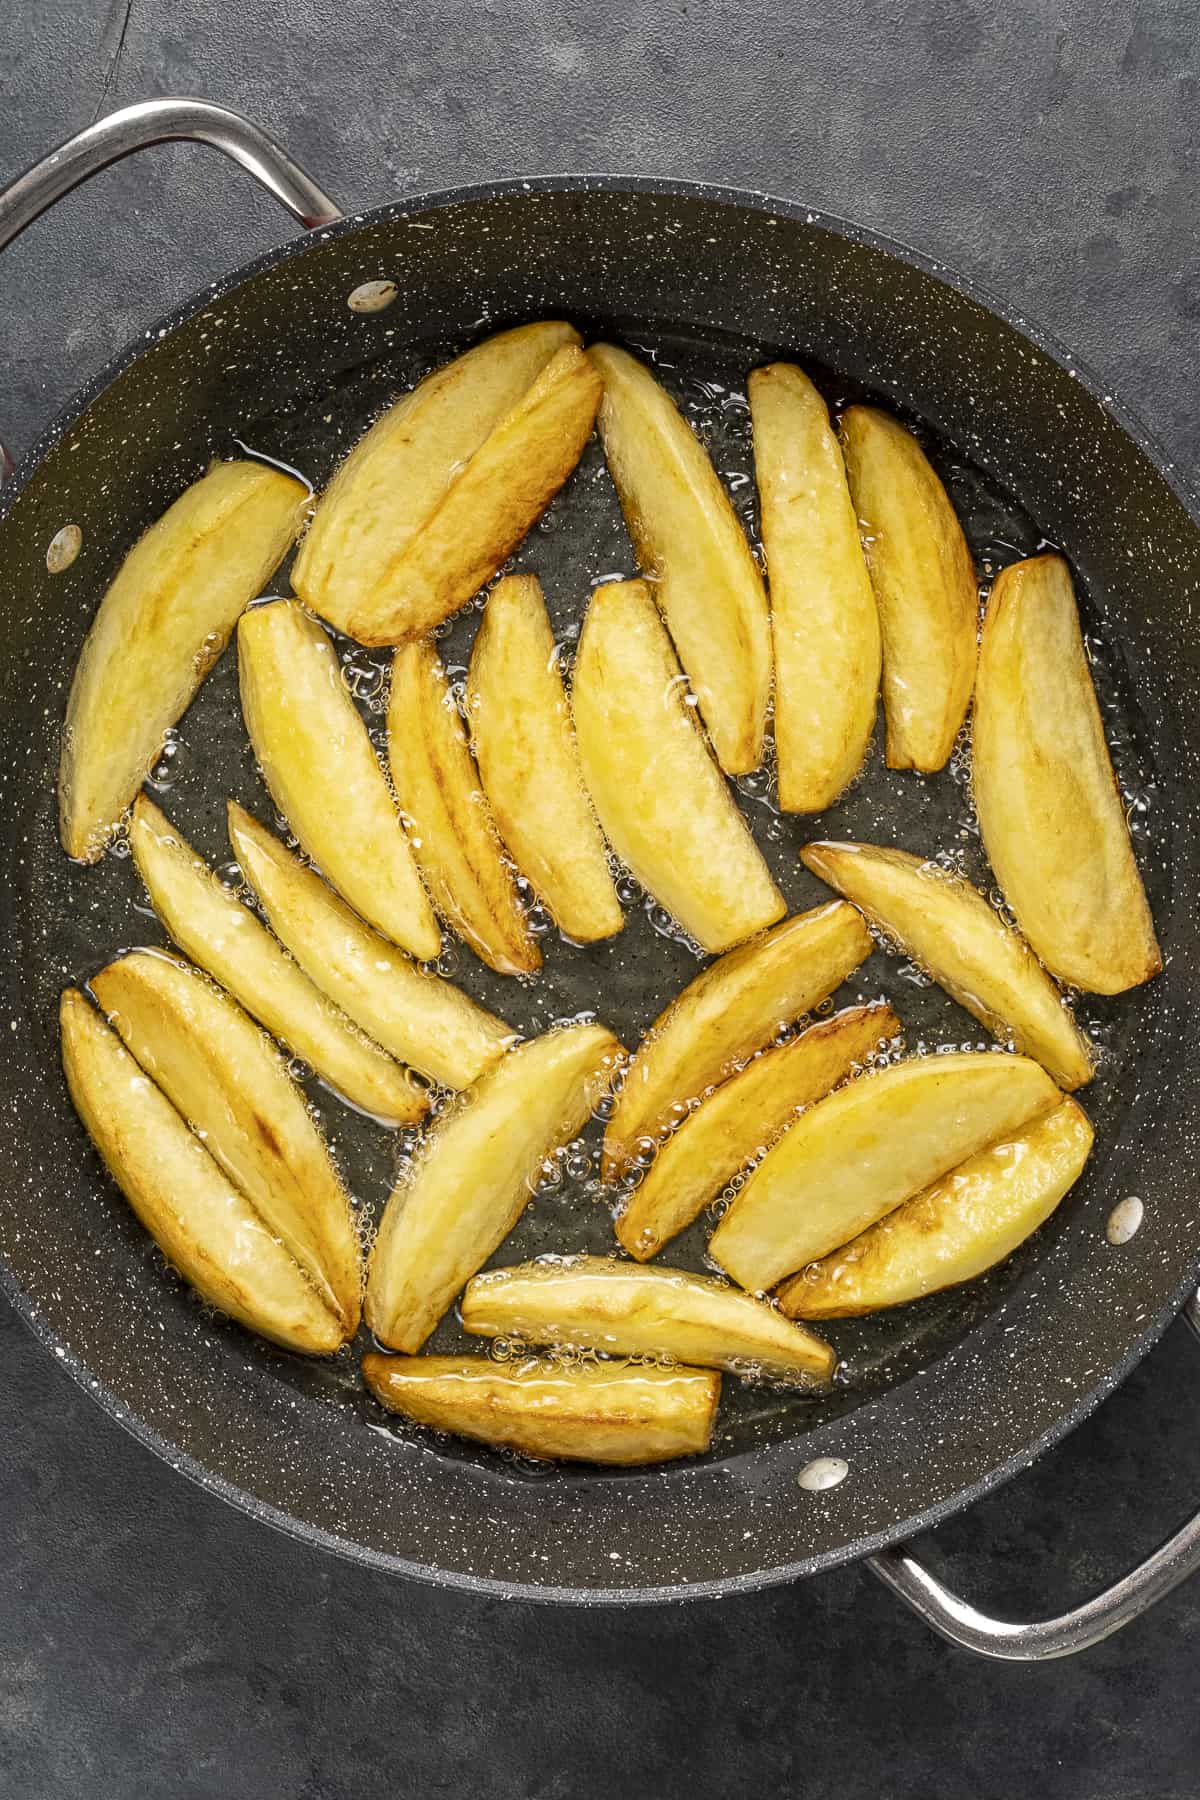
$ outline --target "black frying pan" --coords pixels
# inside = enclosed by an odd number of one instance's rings
[[[500,184],[396,204],[347,220],[260,133],[200,103],[162,102],[110,120],[0,203],[0,243],[61,189],[142,141],[191,134],[230,149],[316,230],[204,292],[128,349],[68,408],[4,486],[0,508],[3,632],[0,781],[7,943],[0,1008],[7,1166],[0,1192],[0,1255],[7,1294],[54,1354],[113,1415],[173,1464],[264,1520],[383,1568],[500,1593],[594,1602],[709,1594],[791,1578],[879,1549],[971,1502],[1077,1423],[1152,1344],[1197,1278],[1200,1214],[1192,1172],[1200,1052],[1193,1026],[1200,659],[1200,512],[1136,425],[1021,324],[908,252],[791,204],[697,185],[584,177]],[[1167,962],[1144,992],[1082,1007],[1107,1049],[1103,1077],[1085,1097],[1099,1131],[1093,1164],[1053,1221],[1009,1264],[967,1289],[834,1329],[848,1379],[826,1399],[731,1391],[715,1450],[701,1462],[638,1473],[535,1469],[398,1426],[363,1395],[349,1354],[322,1366],[284,1355],[206,1313],[171,1277],[104,1175],[70,1107],[58,1065],[55,998],[123,945],[162,940],[126,861],[76,869],[57,850],[52,792],[67,682],[97,598],[129,544],[212,455],[244,445],[298,465],[319,484],[374,410],[433,363],[488,329],[551,314],[654,353],[664,379],[695,417],[754,528],[743,380],[754,363],[783,354],[809,365],[832,401],[870,393],[923,429],[986,573],[1049,539],[1075,566],[1119,775],[1137,802],[1135,836]],[[490,975],[460,950],[462,980],[526,1030],[592,1006],[630,1042],[697,967],[651,909],[635,905],[622,937],[589,950],[550,945],[545,979],[529,991]],[[874,837],[924,851],[960,847],[977,877],[985,870],[960,780],[886,773],[877,747],[865,781],[820,821],[780,819],[749,782],[744,807],[794,909],[822,897],[794,852],[812,834]],[[221,819],[229,791],[271,820],[241,727],[231,655],[201,691],[158,799],[214,862],[228,860]],[[632,563],[596,446],[517,559],[543,576],[557,627],[568,637],[590,581]],[[876,954],[838,998],[892,997],[914,1043],[978,1042],[979,1027],[896,963]],[[610,1221],[580,1179],[538,1197],[502,1255],[611,1246]],[[357,1190],[373,1205],[385,1190],[395,1145],[330,1102],[320,1104]],[[1120,1249],[1105,1240],[1111,1209],[1132,1193],[1145,1202],[1142,1229]],[[49,573],[46,549],[68,523],[81,528],[83,549],[65,572]],[[848,1478],[817,1494],[796,1479],[816,1457],[843,1458]],[[386,310],[351,310],[351,292],[379,277],[398,283]],[[1153,1579],[1177,1579],[1196,1532],[1181,1535]],[[476,616],[467,613],[442,648],[461,664]],[[896,1557],[885,1568],[912,1593],[920,1573]],[[379,659],[351,647],[368,693]],[[450,1319],[434,1347],[457,1342]],[[682,1252],[699,1267],[699,1235]]]

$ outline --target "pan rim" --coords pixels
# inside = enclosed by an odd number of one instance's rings
[[[623,175],[566,174],[534,178],[512,178],[458,186],[369,207],[275,247],[231,271],[167,312],[113,356],[72,397],[26,451],[0,493],[0,520],[7,516],[49,452],[121,374],[168,335],[242,284],[329,241],[371,226],[468,203],[560,192],[599,192],[699,200],[786,219],[892,256],[995,316],[1080,385],[1146,458],[1200,530],[1200,497],[1148,427],[1052,334],[1032,323],[977,283],[941,262],[883,233],[789,198],[707,182]],[[130,1409],[114,1390],[96,1379],[51,1332],[5,1262],[0,1262],[0,1287],[24,1323],[85,1392],[139,1442],[205,1490],[285,1534],[385,1572],[452,1589],[537,1602],[600,1605],[656,1604],[713,1598],[778,1585],[854,1561],[930,1528],[1009,1480],[1074,1429],[1115,1389],[1164,1332],[1200,1276],[1200,1244],[1189,1273],[1115,1364],[1032,1442],[953,1494],[867,1537],[776,1566],[651,1587],[577,1588],[548,1586],[435,1567],[372,1548],[300,1519],[210,1470]]]

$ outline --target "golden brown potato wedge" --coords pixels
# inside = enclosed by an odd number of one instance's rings
[[[362,721],[342,681],[335,647],[321,625],[294,602],[277,602],[245,613],[237,630],[242,707],[251,742],[270,792],[298,839],[335,888],[372,925],[420,959],[435,958],[441,947],[440,933],[385,776]]]
[[[915,438],[887,413],[857,404],[842,414],[840,431],[850,490],[863,533],[867,561],[877,601],[883,646],[883,696],[887,728],[886,753],[888,767],[933,771],[946,764],[966,714],[974,682],[977,650],[978,589],[971,555],[950,499]]]
[[[601,833],[584,782],[553,635],[538,580],[530,575],[504,578],[490,593],[472,652],[468,682],[468,715],[480,775],[504,842],[564,934],[579,942],[592,942],[619,932],[624,922]]]
[[[395,605],[405,555],[484,443],[521,401],[553,356],[561,349],[579,344],[578,334],[566,323],[544,320],[495,334],[429,375],[391,407],[352,449],[323,495],[297,557],[293,574],[294,590],[313,610],[359,641],[389,641],[372,637]]]
[[[752,371],[748,382],[763,543],[768,568],[775,675],[774,727],[780,808],[790,812],[818,812],[833,804],[861,768],[874,728],[881,669],[881,639],[876,601],[866,565],[842,455],[824,400],[807,376],[793,364],[777,363]]]
[[[365,1381],[382,1405],[418,1423],[537,1458],[634,1465],[701,1453],[710,1446],[721,1377],[709,1371],[600,1364],[567,1366],[533,1358],[503,1365],[484,1357],[426,1356],[396,1357],[368,1353],[362,1363]]]
[[[604,1179],[614,1179],[639,1152],[639,1140],[654,1140],[678,1116],[676,1110],[725,1079],[744,1061],[773,1040],[778,1032],[825,999],[872,952],[872,940],[860,914],[846,903],[833,902],[787,919],[765,934],[706,968],[672,1001],[647,1032],[627,1070],[604,1138]]]
[[[649,579],[694,692],[718,760],[725,772],[736,775],[757,768],[761,761],[771,678],[771,648],[767,602],[761,575],[727,495],[695,433],[649,370],[625,351],[603,343],[587,352],[605,381],[598,419],[605,452],[640,566]]]
[[[792,1126],[760,1162],[710,1239],[710,1255],[745,1288],[757,1292],[844,1244],[962,1161],[1058,1103],[1060,1093],[1042,1067],[1028,1059],[998,1052],[918,1056],[864,1076],[819,1101]]]
[[[544,1160],[576,1134],[608,1085],[622,1050],[603,1026],[581,1025],[559,1029],[521,1045],[483,1075],[459,1102],[436,1120],[411,1166],[403,1173],[390,1198],[371,1254],[365,1305],[365,1318],[379,1341],[394,1349],[417,1351],[469,1277],[479,1269],[511,1229],[533,1193]]]
[[[1051,1214],[1082,1172],[1094,1138],[1091,1124],[1075,1100],[1065,1099],[1059,1106],[962,1163],[839,1250],[795,1275],[779,1291],[780,1306],[790,1317],[819,1318],[853,1316],[897,1305],[972,1279],[1010,1255]]]
[[[828,1383],[837,1362],[833,1351],[823,1340],[786,1322],[775,1308],[715,1278],[662,1267],[647,1268],[581,1254],[549,1263],[533,1263],[484,1271],[469,1282],[462,1301],[462,1325],[473,1335],[510,1338],[529,1344],[579,1347],[617,1356],[668,1356],[680,1363],[727,1370],[744,1377],[755,1374],[808,1386]]]
[[[79,990],[66,989],[60,1004],[63,1064],[73,1103],[97,1149],[142,1224],[155,1238],[168,1261],[218,1310],[290,1349],[316,1354],[334,1352],[349,1334],[339,1314],[329,1307],[244,1195],[228,1179],[196,1135]]]
[[[670,640],[644,582],[633,581],[597,587],[587,608],[576,662],[572,698],[582,769],[602,827],[617,856],[699,944],[708,951],[724,951],[781,917],[784,901],[705,742]]]
[[[769,1147],[800,1111],[822,1098],[884,1041],[899,1035],[902,1023],[888,1004],[852,1007],[814,1025],[789,1043],[766,1048],[703,1100],[662,1147],[616,1222],[616,1236],[631,1256],[645,1262],[695,1219],[708,1201],[720,1193],[753,1158]]]
[[[182,494],[129,552],[101,602],[76,665],[64,730],[59,787],[61,841],[68,855],[86,862],[96,861],[160,752],[167,729],[176,723],[225,647],[239,615],[264,586],[298,532],[309,492],[303,484],[257,461],[219,462]]]
[[[427,639],[398,648],[393,661],[388,716],[388,756],[396,796],[409,822],[417,861],[437,911],[483,961],[501,974],[528,974],[540,968],[543,957],[518,898],[514,874],[481,786],[460,716],[434,643]]]
[[[858,907],[999,1040],[1042,1063],[1061,1088],[1071,1090],[1092,1079],[1093,1060],[1088,1043],[1061,994],[1019,934],[1008,928],[982,894],[967,882],[905,851],[856,843],[813,842],[800,853],[808,868]]]
[[[109,964],[89,984],[110,1025],[310,1280],[324,1304],[338,1315],[348,1336],[358,1327],[362,1282],[360,1245],[347,1194],[300,1090],[276,1046],[221,988],[191,966],[161,952],[137,950]]]
[[[454,1089],[467,1086],[515,1041],[515,1032],[447,981],[418,967],[402,952],[365,924],[314,871],[297,860],[272,834],[235,802],[228,802],[229,841],[242,872],[260,898],[274,931],[307,975],[356,1024],[387,1051],[431,1079]]]
[[[351,1104],[389,1125],[416,1123],[428,1109],[429,1095],[320,991],[258,920],[222,883],[144,794],[134,805],[130,835],[132,854],[154,909],[172,939],[192,960],[215,977],[249,1013]]]
[[[796,1273],[779,1290],[779,1304],[790,1318],[817,1319],[853,1318],[970,1281],[1008,1256],[1046,1220],[1083,1171],[1094,1136],[1087,1114],[1073,1099],[1064,1102],[972,1157],[836,1251]]]
[[[1005,897],[1033,949],[1061,980],[1091,991],[1114,994],[1152,978],[1163,963],[1128,831],[1125,807],[1114,775],[1082,639],[1069,569],[1061,557],[1046,554],[1005,568],[995,581],[985,617],[973,733],[974,793],[984,845]]]

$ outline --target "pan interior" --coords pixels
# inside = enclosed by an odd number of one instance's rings
[[[928,1368],[1000,1307],[1087,1197],[1087,1175],[1053,1220],[1013,1258],[976,1283],[870,1319],[832,1323],[827,1330],[844,1362],[834,1391],[817,1398],[726,1379],[713,1461],[805,1432]],[[58,850],[54,830],[55,738],[33,772],[32,827],[16,873],[18,911],[30,922],[25,994],[46,1071],[56,1062],[54,1007],[63,984],[84,981],[119,949],[164,942],[122,845],[91,871],[69,865]],[[595,1013],[630,1045],[702,964],[660,908],[626,881],[626,929],[608,944],[570,945],[544,920],[545,971],[528,985],[493,975],[459,944],[447,942],[444,972],[526,1034]],[[860,838],[940,857],[991,889],[969,794],[969,744],[962,742],[949,768],[928,778],[885,770],[879,730],[862,777],[837,805],[816,818],[780,815],[769,771],[738,781],[742,810],[793,912],[829,896],[798,861],[797,849],[811,837]],[[788,354],[787,346],[673,331],[637,319],[579,320],[587,337],[612,336],[650,359],[707,446],[756,545],[757,515],[744,380],[751,367]],[[187,837],[237,884],[223,827],[225,797],[234,795],[266,822],[282,825],[256,771],[239,712],[235,655],[230,649],[204,686],[155,772],[150,791]],[[281,407],[224,422],[212,445],[217,454],[257,453],[292,464],[319,488],[355,438],[391,399],[468,339],[390,350],[310,392],[298,387]],[[593,439],[577,471],[508,566],[540,576],[567,665],[589,591],[599,580],[637,572],[599,446]],[[362,1392],[355,1370],[365,1339],[327,1364],[286,1356],[213,1319],[207,1333],[213,1354],[235,1358],[287,1392],[290,1405],[357,1413],[361,1427],[516,1481],[596,1481],[595,1471],[550,1470],[421,1433],[387,1417]],[[1116,645],[1107,642],[1085,587],[1080,589],[1084,623],[1113,755],[1154,906],[1168,879],[1167,821],[1150,736]],[[493,1262],[581,1250],[612,1252],[611,1195],[596,1179],[600,1125],[594,1120],[563,1158]],[[1047,546],[1036,521],[950,443],[910,416],[949,490],[976,557],[982,592],[1002,565]],[[987,1046],[983,1029],[910,965],[878,949],[833,999],[837,1006],[886,996],[902,1016],[909,1050]],[[1134,1083],[1132,1043],[1141,1001],[1082,998],[1078,1014],[1102,1051],[1101,1070],[1085,1101],[1098,1130],[1097,1157],[1116,1136]],[[376,1217],[406,1143],[348,1110],[310,1080],[309,1087],[358,1203]],[[374,736],[381,741],[388,658],[341,640],[345,677]],[[86,1253],[153,1262],[157,1255],[109,1191]],[[145,521],[124,521],[92,556],[81,606],[89,617],[115,565]],[[439,647],[454,679],[462,677],[479,616],[479,600],[446,628]],[[129,1282],[129,1305],[196,1306],[163,1269],[155,1283]],[[804,363],[834,408],[873,396],[832,370]],[[709,1217],[667,1249],[660,1260],[702,1270]],[[428,1346],[439,1351],[478,1347],[450,1316]]]

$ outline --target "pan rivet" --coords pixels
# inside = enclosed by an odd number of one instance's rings
[[[348,305],[351,310],[358,313],[372,313],[381,311],[392,304],[399,294],[396,282],[391,280],[372,280],[359,285],[348,295]]]
[[[797,1477],[798,1486],[808,1491],[819,1492],[838,1486],[849,1474],[849,1465],[845,1460],[835,1457],[820,1457],[807,1464]]]
[[[1106,1222],[1106,1236],[1109,1243],[1115,1246],[1123,1245],[1131,1240],[1142,1224],[1144,1215],[1144,1204],[1136,1194],[1125,1198],[1114,1207]]]
[[[78,525],[70,524],[61,529],[54,537],[47,549],[45,558],[47,570],[52,574],[63,572],[71,566],[76,559],[82,546],[82,531]]]

